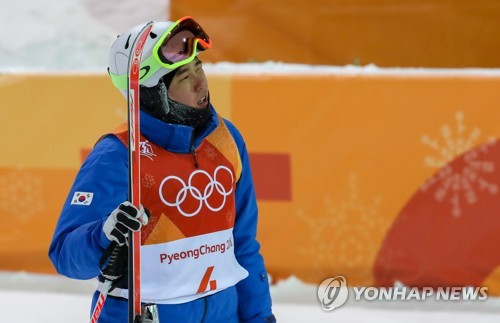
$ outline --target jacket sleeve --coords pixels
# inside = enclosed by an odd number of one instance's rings
[[[249,276],[236,285],[238,293],[238,308],[240,321],[247,322],[263,322],[272,315],[270,290],[267,273],[262,255],[260,253],[260,243],[256,240],[258,216],[258,211],[249,158],[244,141],[240,133],[230,122],[225,121],[237,144],[242,163],[242,173],[236,187],[236,218],[233,232],[235,243],[235,252],[236,258],[240,265],[249,272]]]
[[[128,193],[128,158],[126,147],[114,136],[107,136],[97,143],[80,169],[65,202],[57,224],[49,250],[49,256],[58,273],[76,279],[90,279],[99,275],[99,260],[103,251],[110,243],[103,232],[102,227],[106,218],[119,204],[127,199]],[[76,192],[83,192],[92,194],[92,199],[89,204],[85,205],[73,202],[73,198]]]

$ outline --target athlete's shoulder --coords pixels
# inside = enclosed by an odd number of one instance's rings
[[[238,146],[244,145],[244,139],[241,133],[237,127],[230,121],[224,118],[223,119],[224,123],[228,129],[235,140]]]
[[[87,157],[84,163],[85,164],[96,162],[98,161],[107,163],[108,162],[121,160],[126,161],[128,157],[127,150],[125,146],[116,136],[112,134],[108,134],[100,138],[94,146]]]

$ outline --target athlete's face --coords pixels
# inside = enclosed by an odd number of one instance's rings
[[[202,62],[197,58],[193,61],[178,68],[175,75],[172,80],[168,89],[168,95],[173,100],[195,108],[206,108],[208,105],[208,83],[202,66]]]

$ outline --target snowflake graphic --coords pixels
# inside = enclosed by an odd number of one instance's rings
[[[421,186],[421,191],[429,191],[432,187],[436,187],[434,193],[434,198],[440,202],[448,201],[452,206],[451,212],[454,217],[458,217],[462,214],[461,207],[462,203],[473,204],[479,201],[478,191],[485,191],[493,195],[498,194],[498,185],[489,181],[482,176],[493,173],[495,166],[494,161],[483,160],[479,160],[479,157],[487,152],[488,148],[496,143],[487,143],[477,149],[464,154],[465,166],[461,169],[456,169],[448,165],[444,167],[434,176]]]
[[[370,203],[364,203],[358,196],[357,176],[354,174],[349,177],[348,199],[340,203],[333,203],[329,197],[324,197],[324,213],[311,216],[302,210],[297,213],[297,217],[307,225],[309,241],[299,249],[300,253],[310,261],[312,267],[310,273],[312,279],[341,271],[352,273],[356,272],[357,279],[369,283],[371,273],[359,269],[366,267],[366,263],[371,263],[377,252],[377,245],[373,242],[382,236],[388,224],[386,220],[381,218],[378,211],[381,203],[381,198],[376,198]]]
[[[155,182],[153,175],[149,174],[145,174],[142,178],[141,183],[144,188],[151,188],[154,186]]]
[[[219,147],[217,148],[222,147],[219,149],[224,150],[228,147],[231,147],[232,142],[230,138],[227,136],[226,136],[219,135],[214,138],[214,146]]]
[[[475,145],[477,140],[480,136],[481,132],[479,128],[475,127],[467,134],[466,133],[467,128],[464,124],[464,114],[458,111],[455,115],[456,123],[454,134],[450,125],[443,125],[441,128],[441,133],[444,143],[440,145],[440,141],[436,139],[432,139],[426,134],[423,135],[421,140],[423,144],[429,146],[437,152],[437,156],[426,156],[424,159],[424,165],[435,168],[440,168],[447,165],[447,164],[458,156],[471,149]]]
[[[224,216],[225,216],[225,218],[227,222],[228,223],[232,224],[234,222],[234,218],[233,211],[229,210],[227,210]]]
[[[464,115],[460,112],[455,113],[456,123],[456,132],[454,136],[451,130],[451,127],[447,125],[441,126],[441,132],[444,139],[444,145],[440,145],[438,140],[431,140],[426,134],[422,138],[422,142],[426,145],[434,149],[438,153],[438,157],[427,156],[424,160],[424,164],[429,167],[440,169],[438,173],[421,186],[421,191],[427,191],[436,186],[434,193],[434,197],[437,201],[442,202],[448,201],[452,207],[451,214],[455,217],[459,217],[462,213],[461,207],[464,203],[473,204],[478,202],[478,191],[486,191],[491,194],[498,194],[498,186],[483,177],[486,174],[493,173],[495,166],[494,161],[484,160],[480,159],[495,142],[494,138],[490,138],[487,143],[473,150],[480,136],[481,132],[477,127],[472,129],[467,135],[466,132],[467,127],[464,124]],[[466,165],[460,169],[456,169],[448,164],[453,160],[462,154]]]
[[[205,153],[208,155],[206,156],[212,160],[213,160],[217,157],[217,153],[214,147],[207,145],[205,148]]]
[[[12,212],[14,209],[16,213],[15,216],[20,218],[21,222],[26,223],[35,215],[44,209],[45,205],[43,195],[41,178],[24,170],[18,169],[0,176],[0,199],[3,203],[0,203],[0,209],[4,214]]]

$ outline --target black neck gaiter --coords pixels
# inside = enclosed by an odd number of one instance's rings
[[[189,126],[195,129],[195,133],[203,129],[209,119],[211,114],[211,110],[209,107],[201,109],[199,108],[194,108],[168,98],[167,89],[164,83],[160,81],[158,85],[150,88],[145,87],[141,87],[140,101],[142,110],[154,117],[167,123]]]
[[[178,124],[186,126],[190,126],[196,130],[203,128],[209,119],[211,115],[211,109],[208,107],[200,109],[191,107],[168,98],[168,102],[169,112],[161,119],[168,123],[174,124]]]

